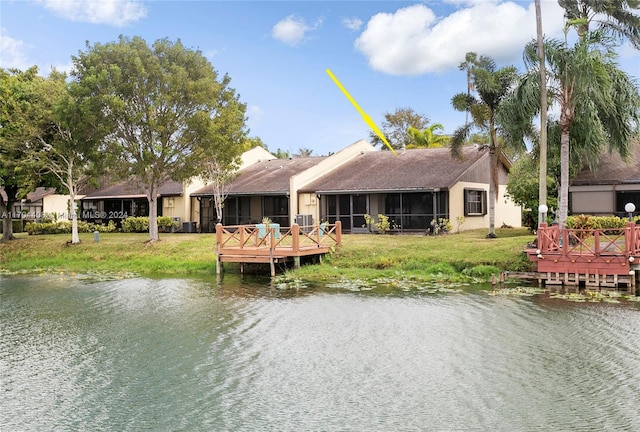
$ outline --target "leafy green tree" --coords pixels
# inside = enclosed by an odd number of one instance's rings
[[[407,148],[419,148],[442,147],[448,144],[451,138],[450,136],[436,133],[437,130],[443,131],[444,129],[443,125],[439,123],[435,123],[421,130],[409,126],[408,132],[415,143],[407,145]]]
[[[41,113],[41,121],[33,125],[32,131],[27,139],[30,144],[27,156],[30,160],[36,161],[43,174],[50,174],[69,196],[71,223],[72,244],[79,243],[78,228],[78,217],[76,207],[76,197],[80,189],[88,185],[99,174],[104,158],[100,148],[100,143],[106,132],[101,126],[99,118],[92,114],[95,110],[87,109],[87,103],[92,104],[91,100],[72,97],[64,74],[54,71],[48,79],[41,81],[38,90],[41,96],[39,105],[32,104],[31,108]]]
[[[410,127],[420,130],[425,129],[429,123],[429,118],[416,112],[411,108],[398,108],[392,113],[388,112],[384,114],[384,119],[380,126],[380,130],[387,139],[391,146],[396,150],[405,148],[414,143],[412,138],[408,131]],[[370,131],[369,139],[373,146],[380,146],[384,150],[388,149],[381,139],[374,133]]]
[[[559,105],[560,115],[558,123],[560,139],[560,182],[558,202],[558,220],[561,227],[565,226],[568,213],[568,193],[570,173],[570,153],[574,154],[594,170],[602,150],[617,151],[623,158],[627,157],[631,140],[637,133],[640,120],[640,96],[633,80],[617,67],[611,41],[598,32],[592,32],[572,46],[561,40],[546,40],[545,47],[548,81],[548,98]],[[524,59],[527,69],[513,97],[518,101],[513,105],[512,117],[520,117],[511,122],[525,128],[539,111],[540,97],[539,59],[535,42],[530,42],[525,49]]]
[[[42,95],[39,90],[43,78],[38,75],[38,68],[34,66],[25,71],[0,69],[0,185],[6,194],[6,199],[0,199],[0,212],[3,222],[3,232],[2,241],[7,241],[13,239],[12,218],[12,209],[17,200],[24,196],[37,187],[39,167],[27,156],[30,150],[27,143],[35,125],[41,124],[43,113],[33,108],[41,106]]]
[[[313,152],[313,149],[305,148],[300,148],[297,153],[293,155],[294,157],[299,158],[304,158],[311,157]]]
[[[498,181],[499,155],[501,151],[501,146],[497,136],[501,125],[499,114],[502,108],[503,101],[508,95],[517,79],[517,70],[512,66],[497,68],[494,61],[488,57],[481,57],[477,66],[472,67],[471,72],[478,97],[464,93],[456,94],[452,99],[452,106],[459,111],[469,111],[473,121],[458,128],[454,133],[450,144],[452,154],[456,157],[460,157],[461,147],[466,144],[471,133],[475,129],[487,132],[490,137],[489,151],[491,169],[489,187],[489,227],[488,238],[495,238],[495,204],[498,194]]]
[[[290,159],[291,157],[291,153],[287,150],[285,150],[278,148],[274,154],[278,159]]]
[[[522,156],[512,165],[507,183],[507,193],[514,202],[523,207],[523,217],[524,225],[534,231],[538,225],[539,187],[539,160],[533,152]],[[547,176],[545,184],[547,191],[548,200],[546,205],[551,209],[557,209],[557,184],[555,180],[552,176]],[[552,214],[548,212],[547,217],[552,218]]]
[[[621,39],[627,39],[636,49],[640,49],[640,1],[636,0],[558,0],[559,5],[565,10],[565,17],[569,25],[575,26],[580,38],[586,38],[592,23],[596,23],[599,29]]]
[[[246,107],[228,86],[230,80],[228,76],[219,79],[218,74],[201,52],[185,48],[180,41],[158,40],[150,46],[140,37],[129,38],[121,36],[117,42],[88,45],[86,51],[73,58],[74,66],[72,74],[77,84],[76,90],[78,95],[95,98],[99,112],[112,131],[105,139],[105,143],[116,162],[110,167],[123,178],[135,178],[143,185],[149,204],[149,241],[158,241],[157,209],[158,187],[167,180],[183,181],[203,173],[203,154],[209,151],[223,153],[227,146],[239,139],[244,139],[244,133],[233,128],[244,129],[244,114]],[[229,122],[231,129],[220,126],[219,122],[227,124],[226,110],[234,111],[231,117],[241,115],[242,121]],[[217,139],[210,139],[213,134]]]

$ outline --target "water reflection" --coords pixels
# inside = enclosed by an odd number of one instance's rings
[[[177,279],[134,279],[92,282],[72,277],[0,277],[0,317],[2,324],[0,375],[3,399],[0,409],[0,430],[525,430],[640,430],[637,402],[640,392],[640,311],[637,304],[576,304],[540,296],[526,297],[488,296],[485,287],[468,287],[459,292],[428,294],[417,292],[405,293],[383,288],[354,293],[317,287],[281,291],[264,280],[241,279],[227,276],[221,285],[211,278]]]

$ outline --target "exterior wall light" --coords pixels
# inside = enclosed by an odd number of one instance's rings
[[[631,202],[627,203],[626,203],[624,208],[627,213],[628,213],[629,221],[632,221],[633,219],[633,213],[635,212],[636,208],[635,204]]]
[[[545,223],[546,221],[546,215],[548,211],[548,206],[544,204],[543,204],[538,207],[539,214],[539,223]]]

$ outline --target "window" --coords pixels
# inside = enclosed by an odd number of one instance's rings
[[[635,191],[630,190],[626,191],[616,191],[616,215],[624,217],[627,217],[628,215],[624,208],[627,203],[631,203],[635,204],[636,208],[636,215],[640,208],[640,191]]]
[[[464,214],[466,216],[483,216],[487,213],[486,208],[486,203],[487,201],[486,196],[487,194],[485,190],[479,189],[464,189],[464,205],[465,203]]]

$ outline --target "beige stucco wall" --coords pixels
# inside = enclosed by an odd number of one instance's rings
[[[255,147],[241,154],[241,163],[239,169],[242,169],[246,167],[254,164],[259,161],[266,160],[276,159],[276,156],[272,154],[264,148],[260,147]]]
[[[290,207],[289,212],[291,225],[295,220],[296,214],[312,214],[315,222],[319,221],[320,208],[319,207],[319,200],[315,199],[315,194],[307,194],[303,197],[298,197],[298,191],[319,178],[344,164],[364,152],[373,151],[377,150],[368,142],[361,139],[336,153],[324,159],[314,166],[290,178]]]
[[[43,197],[43,202],[42,209],[43,213],[56,214],[58,220],[70,220],[69,214],[70,210],[68,206],[69,199],[69,195],[51,194]],[[84,197],[84,195],[78,195],[75,197],[76,207],[80,207],[80,199]]]
[[[506,185],[500,185],[498,197],[495,207],[495,227],[498,228],[504,224],[514,227],[522,227],[522,212],[521,207],[515,204],[506,195]],[[479,189],[487,190],[487,199],[491,199],[488,195],[489,185],[481,183],[459,182],[450,189],[449,196],[449,208],[450,220],[455,230],[457,226],[456,218],[459,216],[464,216],[464,188]],[[466,216],[463,223],[460,227],[460,231],[483,228],[484,229],[489,229],[489,214],[482,216]]]

